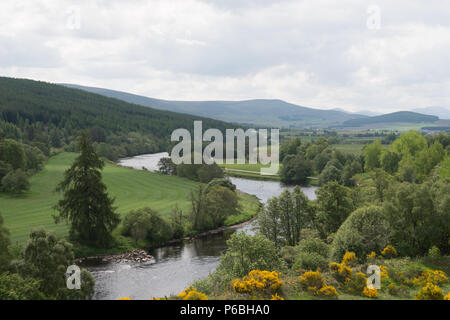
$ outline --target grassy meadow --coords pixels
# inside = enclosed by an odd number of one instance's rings
[[[20,196],[11,196],[4,194],[0,194],[0,211],[5,221],[5,226],[9,229],[12,244],[21,244],[27,240],[31,228],[43,227],[47,230],[53,231],[59,236],[65,235],[68,229],[66,223],[55,224],[52,216],[55,212],[53,207],[62,195],[54,192],[57,183],[62,180],[63,173],[78,155],[74,153],[61,153],[49,159],[45,167],[42,171],[30,178],[31,190]],[[162,175],[146,171],[140,171],[113,165],[107,163],[103,171],[103,180],[107,186],[109,194],[116,198],[115,204],[122,216],[130,210],[149,206],[164,215],[168,215],[177,204],[180,209],[186,210],[189,205],[188,196],[190,191],[196,187],[197,183],[183,178]]]

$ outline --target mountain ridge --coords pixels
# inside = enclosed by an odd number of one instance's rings
[[[124,101],[158,109],[190,114],[198,116],[213,118],[218,120],[237,123],[251,123],[255,125],[264,126],[297,127],[327,127],[331,125],[337,125],[347,120],[368,117],[363,115],[349,113],[333,110],[324,110],[311,108],[294,104],[278,99],[255,99],[236,101],[217,100],[203,101],[175,101],[159,99],[113,90],[101,88],[83,86],[65,83],[60,83],[60,85],[83,90],[119,99]]]
[[[433,123],[439,120],[439,117],[430,115],[426,115],[410,111],[398,111],[392,113],[384,114],[379,116],[375,116],[362,119],[352,119],[344,122],[343,126],[355,127],[369,124],[382,123],[406,122],[409,123]]]

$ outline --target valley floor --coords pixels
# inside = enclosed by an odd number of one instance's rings
[[[32,228],[42,227],[49,231],[55,232],[57,236],[66,236],[69,227],[64,223],[55,224],[52,215],[56,213],[53,208],[62,196],[54,191],[57,185],[62,179],[64,172],[71,164],[78,154],[64,152],[50,158],[44,169],[30,179],[31,187],[30,191],[22,195],[12,197],[5,194],[0,194],[0,211],[5,221],[5,225],[9,230],[12,245],[20,245],[25,242]],[[103,180],[107,186],[109,194],[116,199],[115,203],[119,213],[123,216],[131,210],[148,206],[157,211],[163,216],[168,216],[176,205],[186,213],[190,205],[188,198],[189,194],[199,184],[184,178],[164,175],[156,173],[117,166],[107,162],[102,172]],[[241,193],[240,197],[243,208],[238,215],[232,216],[226,221],[226,225],[230,225],[248,220],[254,216],[259,205],[259,201],[254,197]]]

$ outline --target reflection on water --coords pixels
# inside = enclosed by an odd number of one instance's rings
[[[242,231],[253,234],[252,225],[248,224],[243,227],[208,236],[153,250],[149,253],[155,257],[153,262],[149,264],[101,263],[91,264],[88,268],[96,279],[96,283],[94,299],[117,299],[121,297],[128,296],[133,299],[149,299],[153,297],[161,297],[179,293],[196,280],[205,277],[217,267],[220,256],[227,248],[226,242],[234,231]],[[264,204],[271,197],[280,195],[283,189],[293,189],[275,181],[258,181],[232,177],[231,180],[241,191],[256,195]],[[161,153],[150,155],[144,155],[121,160],[119,164],[139,169],[143,167],[153,171],[157,169],[157,163],[161,157],[167,157],[168,153]],[[316,187],[302,187],[303,192],[311,199],[315,199],[315,193]]]
[[[271,197],[278,196],[286,189],[291,190],[295,188],[292,186],[287,186],[277,181],[271,181],[253,180],[242,178],[229,177],[232,183],[236,185],[237,189],[247,193],[255,195],[265,204]],[[301,189],[309,199],[313,200],[317,198],[315,192],[318,188],[310,185],[309,187],[301,187]]]
[[[95,294],[94,299],[117,299],[121,297],[128,296],[133,299],[149,299],[153,297],[161,297],[179,293],[195,280],[205,277],[215,269],[219,262],[220,253],[226,250],[226,241],[233,232],[227,232],[222,234],[213,235],[191,241],[186,241],[180,244],[156,249],[150,252],[156,260],[151,264],[107,263],[88,267],[96,280]]]

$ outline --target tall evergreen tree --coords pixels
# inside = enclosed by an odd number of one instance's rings
[[[112,230],[119,224],[120,219],[115,207],[113,207],[114,199],[110,198],[107,192],[105,184],[102,181],[101,171],[104,167],[104,163],[95,152],[88,132],[82,132],[79,139],[78,147],[81,153],[75,160],[71,167],[65,172],[63,181],[58,186],[56,191],[63,192],[63,198],[58,203],[56,208],[60,214],[54,216],[56,224],[62,219],[69,221],[71,225],[70,232],[70,237],[82,243],[98,246],[107,246],[112,239],[111,234]]]
[[[3,225],[3,219],[1,215],[0,216],[0,273],[8,269],[11,258],[10,252],[9,252],[8,248],[10,244],[9,233],[8,229]]]

